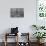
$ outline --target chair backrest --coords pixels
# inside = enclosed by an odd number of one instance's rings
[[[11,28],[11,34],[19,33],[18,32],[18,27],[14,28]]]

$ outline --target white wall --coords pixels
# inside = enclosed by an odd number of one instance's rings
[[[30,32],[30,35],[32,31],[30,27],[32,24],[36,24],[36,0],[0,0],[0,34],[2,34],[4,32],[9,28],[18,26],[19,27],[19,31],[22,32]],[[10,15],[10,8],[24,8],[24,18],[11,18]],[[8,32],[9,31],[7,31],[7,32]]]

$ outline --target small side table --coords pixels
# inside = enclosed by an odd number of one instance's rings
[[[7,39],[8,37],[6,36],[17,36],[17,38],[14,40],[17,40],[16,45],[14,46],[18,46],[18,37],[18,33],[13,34],[7,33],[5,35],[5,46],[7,46]]]

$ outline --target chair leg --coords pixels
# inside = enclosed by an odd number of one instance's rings
[[[5,46],[7,46],[7,42],[5,42]]]
[[[17,35],[17,46],[18,46],[18,33]]]
[[[5,40],[4,43],[5,41],[5,46],[7,46],[7,34],[5,34]]]

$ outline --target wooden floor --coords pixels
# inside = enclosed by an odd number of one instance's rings
[[[32,42],[31,44],[30,42],[30,46],[37,46],[37,43]],[[15,46],[15,43],[11,43],[13,42],[7,44],[9,45],[6,46]],[[0,46],[4,46],[4,45],[3,41],[2,44],[0,41]],[[40,45],[42,46],[46,46],[46,43],[42,44],[44,45]]]

